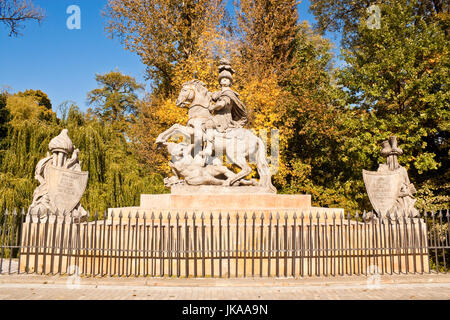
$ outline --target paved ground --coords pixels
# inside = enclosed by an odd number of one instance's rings
[[[179,299],[212,300],[220,299],[229,300],[266,299],[270,300],[287,299],[301,300],[306,299],[361,299],[365,300],[396,299],[431,299],[450,300],[450,275],[381,276],[378,280],[364,277],[317,278],[293,279],[170,279],[136,278],[125,279],[109,278],[85,278],[77,279],[69,277],[61,277],[18,275],[12,276],[2,275],[0,279],[0,300],[20,299],[27,300],[52,299],[64,300],[69,299],[81,300],[110,299],[118,300],[139,299]]]

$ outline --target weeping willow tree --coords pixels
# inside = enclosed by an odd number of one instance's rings
[[[8,107],[13,115],[6,140],[6,145],[0,165],[0,210],[19,208],[27,208],[31,203],[34,190],[38,184],[34,177],[35,166],[39,160],[46,156],[50,140],[61,132],[62,128],[67,128],[74,145],[80,150],[80,158],[82,170],[89,172],[89,180],[87,188],[81,200],[82,205],[93,214],[97,210],[102,216],[102,212],[108,208],[139,205],[140,193],[164,193],[163,178],[150,172],[140,164],[132,152],[124,134],[114,129],[113,124],[105,122],[81,112],[76,105],[71,105],[66,117],[59,119],[54,115],[43,115],[39,112],[24,111],[12,105]]]
[[[45,156],[48,149],[48,144],[54,135],[58,133],[59,127],[56,122],[24,121],[21,125],[10,126],[6,140],[6,149],[2,157],[0,177],[0,208],[2,211],[6,208],[27,208],[31,203],[34,189],[37,185],[37,181],[34,181],[34,170],[38,161]]]
[[[117,130],[112,123],[101,121],[94,117],[87,116],[80,112],[76,106],[71,106],[65,125],[75,146],[80,149],[80,158],[82,169],[89,172],[89,185],[82,199],[83,206],[92,212],[96,210],[103,211],[109,208],[139,205],[141,193],[164,193],[163,176],[149,172],[136,158],[123,133]]]

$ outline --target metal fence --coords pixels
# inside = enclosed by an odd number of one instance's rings
[[[419,218],[407,217],[394,217],[365,221],[359,213],[351,214],[301,211],[277,212],[226,213],[216,212],[187,212],[181,213],[136,211],[125,214],[121,212],[111,212],[100,220],[96,213],[88,222],[77,221],[70,215],[44,215],[39,218],[29,216],[23,211],[4,212],[0,220],[0,274],[18,274],[28,273],[58,275],[75,273],[87,276],[213,277],[292,277],[388,274],[439,273],[448,271],[450,251],[449,211],[425,213]]]

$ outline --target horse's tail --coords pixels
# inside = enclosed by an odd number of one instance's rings
[[[258,173],[260,177],[260,185],[269,188],[272,192],[276,192],[276,189],[272,184],[271,180],[270,167],[269,167],[266,155],[266,147],[263,141],[258,136],[257,138],[257,147],[256,160]]]

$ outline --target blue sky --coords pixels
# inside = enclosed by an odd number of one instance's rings
[[[82,110],[87,110],[86,93],[96,87],[95,74],[108,72],[117,68],[122,72],[132,76],[142,83],[146,83],[148,90],[150,85],[144,81],[145,67],[136,54],[126,51],[117,39],[109,39],[104,29],[105,20],[100,13],[108,0],[34,0],[34,3],[45,10],[46,17],[42,24],[28,23],[21,32],[24,35],[17,37],[8,37],[8,30],[0,24],[0,89],[8,88],[9,92],[16,92],[28,89],[39,89],[47,93],[51,100],[55,111],[58,105],[67,100],[75,101]],[[69,5],[78,5],[81,9],[81,30],[69,30],[66,26],[66,21],[69,16],[65,11]],[[308,12],[309,1],[304,0],[299,6],[300,20],[308,20],[310,24],[314,24],[314,16]]]

